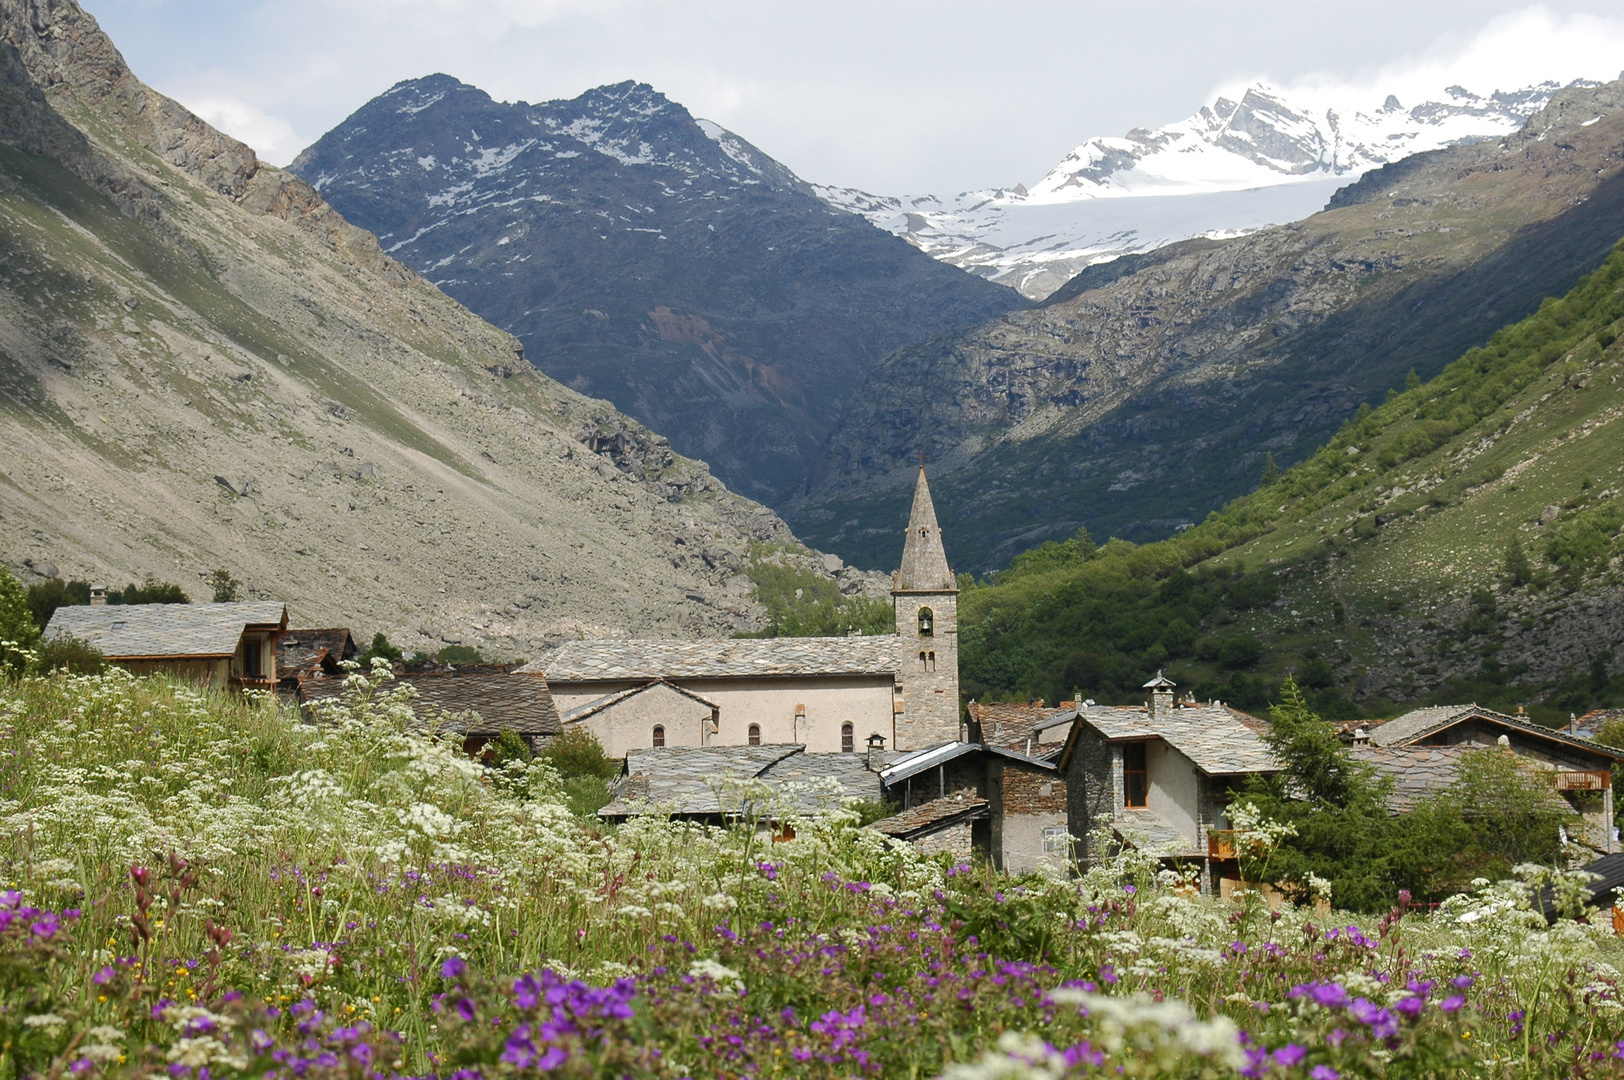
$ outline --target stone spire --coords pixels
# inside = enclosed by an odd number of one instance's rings
[[[894,591],[956,591],[956,583],[946,557],[941,534],[923,466],[917,479],[901,564]]]

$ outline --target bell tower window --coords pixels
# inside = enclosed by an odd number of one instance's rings
[[[918,632],[920,637],[931,637],[934,633],[934,615],[932,609],[928,607],[921,607],[918,613]]]

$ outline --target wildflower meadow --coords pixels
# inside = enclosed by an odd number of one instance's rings
[[[747,824],[725,829],[645,818],[612,828],[568,812],[557,775],[541,762],[488,769],[417,727],[381,666],[316,724],[265,696],[227,697],[164,677],[13,674],[0,677],[0,1077],[503,1077],[1145,1077],[1592,1077],[1624,1075],[1623,949],[1606,919],[1586,920],[1572,879],[1527,868],[1519,881],[1484,883],[1424,914],[1399,905],[1380,919],[1355,919],[1326,906],[1271,910],[1257,894],[1207,899],[1132,850],[1073,879],[1010,878],[983,867],[923,856],[836,813],[799,822],[787,843]],[[1530,903],[1535,888],[1550,885],[1567,915],[1550,924]]]

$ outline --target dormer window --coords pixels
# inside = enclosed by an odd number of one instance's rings
[[[932,609],[927,607],[921,607],[918,614],[918,632],[920,637],[932,637],[934,632],[934,618]]]

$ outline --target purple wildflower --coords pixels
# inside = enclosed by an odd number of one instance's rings
[[[1457,1011],[1463,1007],[1466,999],[1463,995],[1452,995],[1440,1003],[1440,1009],[1445,1012],[1453,1012]]]
[[[460,978],[465,973],[467,966],[465,961],[459,957],[452,956],[447,958],[442,964],[440,973],[443,978],[449,980]]]
[[[1309,1073],[1311,1080],[1340,1080],[1339,1073],[1335,1069],[1328,1065],[1321,1064],[1314,1067]]]
[[[1303,1046],[1293,1043],[1282,1047],[1273,1052],[1274,1061],[1284,1067],[1290,1068],[1298,1064],[1306,1055],[1306,1050]]]

